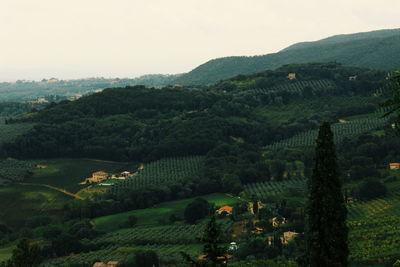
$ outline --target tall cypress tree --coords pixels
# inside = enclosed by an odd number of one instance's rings
[[[347,239],[348,233],[346,222],[347,211],[343,195],[341,189],[341,181],[340,181],[333,137],[329,122],[323,122],[319,130],[319,134],[316,141],[317,145],[315,153],[315,159],[313,173],[309,182],[309,197],[306,209],[306,253],[302,263],[303,266],[320,267],[347,266],[347,260],[349,252]]]

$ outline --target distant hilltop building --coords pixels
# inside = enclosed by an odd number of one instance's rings
[[[400,163],[389,163],[390,169],[393,170],[399,170],[400,168]]]
[[[68,98],[68,100],[73,101],[74,101],[82,97],[84,95],[80,94],[75,94],[75,95]]]
[[[46,81],[50,83],[59,82],[59,79],[55,78],[50,78],[50,79]]]
[[[291,80],[295,80],[296,78],[296,73],[289,73],[287,76],[288,79]]]
[[[353,76],[349,76],[348,79],[349,81],[356,80],[357,80],[358,75],[357,77],[357,75]]]

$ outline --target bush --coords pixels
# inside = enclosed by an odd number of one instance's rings
[[[201,198],[196,198],[193,202],[189,203],[185,209],[184,214],[184,218],[187,223],[193,224],[198,220],[206,217],[209,213],[210,208],[210,204],[206,200]]]
[[[358,194],[360,199],[365,200],[370,200],[372,199],[386,196],[387,190],[386,186],[380,182],[375,180],[371,180],[363,182],[359,187],[358,192]]]

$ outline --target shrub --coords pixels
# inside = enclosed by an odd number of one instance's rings
[[[363,182],[359,187],[358,192],[359,198],[363,200],[370,200],[376,198],[383,197],[387,194],[387,189],[385,185],[378,181],[374,180],[370,180]]]

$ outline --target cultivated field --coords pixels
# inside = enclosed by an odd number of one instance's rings
[[[182,179],[188,178],[193,176],[200,171],[203,166],[204,161],[204,157],[200,156],[191,156],[189,157],[169,158],[165,158],[145,165],[143,170],[141,170],[133,177],[115,184],[111,189],[111,193],[117,193],[127,188],[132,189],[139,189],[151,185],[158,185],[170,183]]]
[[[166,219],[172,214],[175,214],[183,218],[183,214],[185,207],[196,198],[189,198],[191,199],[186,199],[161,203],[152,208],[135,210],[118,214],[100,217],[93,219],[93,223],[96,229],[101,231],[108,232],[116,230],[119,228],[121,222],[126,221],[129,216],[133,215],[137,217],[138,221],[136,226],[151,226],[158,225],[159,220]],[[223,194],[210,194],[212,195],[202,196],[202,198],[206,199],[208,202],[213,203],[217,206],[231,205],[240,201],[239,199],[231,197],[227,195]]]
[[[118,173],[126,170],[134,171],[137,167],[137,165],[132,163],[125,163],[88,159],[50,159],[48,160],[36,160],[30,161],[35,165],[43,165],[47,167],[40,169],[36,168],[32,177],[26,180],[26,182],[40,184],[45,184],[61,188],[75,193],[86,186],[78,184],[91,176],[93,172],[99,171],[103,171],[111,173]]]
[[[41,186],[21,185],[16,184],[14,185],[9,185],[4,187],[0,187],[0,223],[4,223],[7,225],[17,228],[23,226],[26,219],[36,215],[52,215],[56,216],[62,214],[62,206],[66,200],[71,199],[71,197],[59,192]]]

